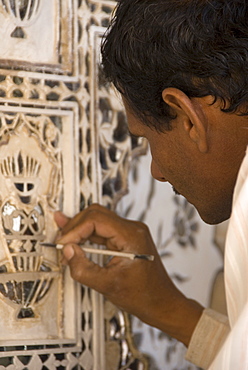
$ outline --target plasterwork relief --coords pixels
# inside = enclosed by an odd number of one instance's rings
[[[72,211],[76,209],[76,200],[79,196],[72,198],[71,193],[77,193],[77,189],[65,179],[64,173],[73,176],[75,172],[74,159],[78,155],[70,144],[77,141],[74,119],[76,115],[76,105],[74,109],[60,110],[52,110],[37,108],[32,109],[23,107],[17,108],[3,106],[0,119],[1,123],[0,136],[1,143],[0,150],[0,201],[1,217],[0,226],[1,230],[0,237],[0,303],[1,311],[6,319],[1,321],[0,340],[0,345],[4,346],[5,352],[12,351],[14,344],[23,348],[34,343],[56,345],[62,343],[77,347],[77,334],[76,326],[80,323],[69,315],[76,307],[77,303],[75,286],[63,271],[59,261],[60,256],[56,250],[43,248],[40,243],[44,241],[54,240],[56,233],[56,227],[53,218],[53,212],[61,207]],[[70,297],[75,299],[72,304],[67,304],[64,299],[70,288]],[[67,154],[67,159],[63,158],[63,149]]]
[[[59,164],[53,166],[48,157],[49,153],[41,150],[39,143],[24,122],[25,118],[18,114],[15,120],[19,123],[13,125],[13,129],[1,137],[1,142],[5,140],[0,149],[0,180],[1,196],[0,200],[1,208],[1,268],[2,272],[1,276],[0,291],[5,299],[2,300],[2,311],[10,320],[1,323],[2,327],[0,331],[5,342],[11,333],[14,338],[23,339],[23,332],[18,330],[15,332],[19,322],[29,318],[36,320],[40,315],[38,306],[50,296],[51,289],[59,305],[60,299],[55,293],[62,288],[52,289],[56,282],[61,286],[60,269],[56,251],[43,251],[39,243],[47,239],[54,240],[54,229],[49,230],[49,226],[53,224],[51,216],[54,207],[47,210],[49,206],[49,199],[46,200],[47,194],[51,193],[51,202],[56,204],[60,191],[61,173]],[[55,306],[55,313],[49,310],[41,320],[45,327],[39,326],[39,338],[50,336],[59,336],[61,318],[56,318],[57,312],[62,311]],[[34,327],[32,322],[29,329],[25,324],[26,340]],[[9,316],[9,305],[14,308],[15,313]],[[46,326],[48,322],[52,323],[50,330]],[[51,300],[45,304],[53,304]],[[47,314],[51,314],[51,319],[48,318]],[[55,183],[53,184],[53,174]],[[12,317],[16,315],[16,320]],[[57,330],[54,325],[58,325]],[[7,303],[6,307],[3,302]]]
[[[92,53],[91,58],[91,67],[97,77],[94,81],[92,99],[92,113],[99,134],[96,139],[99,150],[99,158],[101,169],[101,186],[99,198],[101,203],[109,208],[114,209],[121,198],[128,190],[128,172],[131,159],[146,152],[147,146],[144,141],[132,141],[128,133],[126,120],[120,96],[114,91],[112,87],[102,83],[101,70],[95,68],[100,63],[99,48],[100,44],[105,28],[98,26],[92,26],[90,30],[90,44]],[[129,316],[124,312],[117,309],[109,302],[104,300],[104,308],[105,323],[108,333],[105,339],[106,361],[106,369],[110,370],[119,369],[123,370],[131,368],[142,370],[147,369],[148,363],[144,355],[139,352],[134,345],[132,336]],[[100,2],[94,2],[99,8]]]
[[[72,34],[74,27],[75,14],[74,2],[70,0],[22,0],[18,1],[8,0],[0,0],[0,20],[1,24],[0,35],[0,41],[1,53],[0,66],[7,68],[14,67],[21,70],[24,69],[45,72],[49,71],[57,73],[76,74],[77,68],[74,56],[74,47]]]
[[[40,241],[53,241],[57,228],[53,221],[53,210],[60,209],[71,216],[93,202],[99,202],[113,209],[127,188],[127,174],[131,156],[143,150],[143,146],[135,142],[131,143],[125,128],[125,119],[120,101],[110,86],[103,86],[97,65],[99,58],[99,43],[115,5],[115,1],[73,0],[64,1],[54,0],[24,0],[18,1],[0,0],[1,35],[0,84],[0,190],[1,224],[0,271],[0,306],[8,320],[2,320],[0,338],[0,369],[16,370],[65,369],[103,370],[126,369],[146,369],[146,361],[133,346],[128,316],[114,307],[95,292],[74,283],[70,277],[68,270],[60,267],[60,255],[56,251],[40,247]]]

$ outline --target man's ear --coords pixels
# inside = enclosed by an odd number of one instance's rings
[[[162,95],[164,102],[169,105],[172,113],[176,116],[176,120],[178,124],[178,127],[182,128],[189,137],[197,146],[200,152],[205,153],[208,151],[208,142],[207,138],[208,122],[203,109],[202,105],[195,99],[191,99],[184,93],[180,90],[175,88],[167,88],[163,90]]]

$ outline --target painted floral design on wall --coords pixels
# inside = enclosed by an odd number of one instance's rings
[[[195,219],[196,212],[195,208],[190,204],[188,203],[186,199],[178,196],[175,196],[173,199],[177,207],[174,218],[175,233],[175,237],[179,245],[183,247],[190,246],[196,248],[196,244],[195,235],[199,230],[199,222]]]

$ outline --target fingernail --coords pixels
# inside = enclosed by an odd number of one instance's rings
[[[64,247],[63,252],[64,255],[67,260],[68,261],[72,259],[75,253],[73,247],[70,245],[66,245],[68,246]]]

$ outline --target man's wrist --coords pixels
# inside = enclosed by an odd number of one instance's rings
[[[181,342],[186,346],[188,346],[193,333],[197,324],[201,316],[204,309],[199,303],[180,294],[180,298],[175,298],[174,305],[171,299],[170,303],[166,302],[162,303],[162,302],[155,308],[153,317],[145,318],[140,316],[140,319],[144,321],[148,324],[157,328],[174,338]]]
[[[179,303],[177,308],[172,315],[172,323],[174,323],[171,328],[170,332],[166,331],[169,335],[181,342],[182,342],[187,348],[189,344],[194,331],[201,317],[204,307],[194,300],[190,299],[184,298],[180,305]]]

